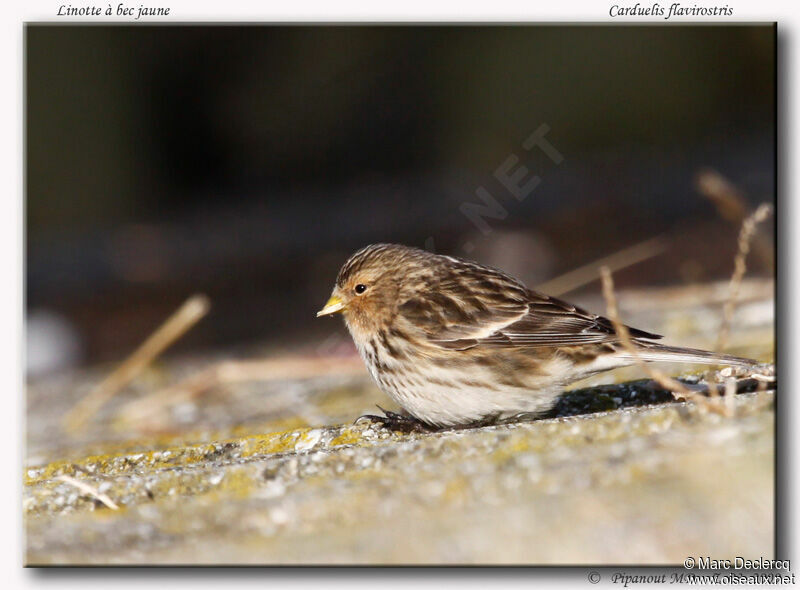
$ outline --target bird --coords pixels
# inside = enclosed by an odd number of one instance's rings
[[[369,373],[380,389],[402,408],[404,413],[388,412],[379,420],[414,423],[433,429],[485,424],[525,415],[540,415],[550,409],[568,384],[595,374],[646,360],[751,367],[756,361],[728,355],[658,343],[663,336],[628,326],[629,340],[636,349],[635,355],[627,348],[609,319],[552,296],[537,292],[500,270],[471,261],[403,245],[380,243],[369,245],[352,254],[339,271],[330,297],[316,317],[340,314]]]

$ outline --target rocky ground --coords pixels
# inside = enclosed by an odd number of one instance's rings
[[[332,361],[346,368],[336,376],[302,374],[308,363],[291,364],[297,375],[251,383],[220,384],[188,395],[178,392],[141,404],[151,393],[215,362],[214,358],[178,359],[153,368],[103,407],[78,434],[65,432],[62,417],[109,369],[104,367],[29,382],[26,456],[23,497],[28,564],[262,563],[677,564],[689,555],[771,557],[774,550],[774,388],[749,385],[720,411],[690,402],[674,402],[669,394],[646,383],[597,386],[631,378],[632,372],[604,376],[565,396],[547,419],[429,434],[403,434],[355,417],[389,405],[350,356]],[[623,316],[629,323],[668,334],[673,343],[711,347],[725,288],[711,285],[705,291],[620,293]],[[772,284],[745,283],[728,350],[767,361],[773,360]],[[672,374],[684,373],[687,367],[673,367]]]

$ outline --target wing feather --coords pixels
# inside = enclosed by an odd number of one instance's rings
[[[530,290],[513,278],[497,270],[456,259],[449,259],[448,272],[431,281],[424,293],[418,292],[399,306],[400,315],[424,335],[430,343],[448,349],[462,350],[481,345],[507,347],[558,347],[617,341],[618,337],[610,320],[602,316],[590,313],[565,301]],[[632,338],[650,340],[662,338],[658,335],[629,327]]]

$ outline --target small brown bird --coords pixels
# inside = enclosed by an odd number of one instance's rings
[[[540,413],[551,408],[566,384],[599,372],[633,364],[636,359],[623,347],[611,321],[561,300],[533,291],[501,271],[472,262],[401,245],[371,244],[352,255],[339,272],[332,295],[317,317],[341,312],[357,348],[376,384],[412,417],[430,426],[441,427],[479,423],[523,414]],[[631,339],[641,360],[753,366],[756,361],[699,350],[668,346],[654,342],[662,336],[629,327]]]

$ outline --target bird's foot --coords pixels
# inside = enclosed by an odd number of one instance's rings
[[[363,415],[358,418],[356,422],[363,419],[368,419],[373,422],[376,422],[391,430],[407,433],[426,433],[435,431],[435,428],[406,413],[399,413],[386,410],[379,406],[377,406],[384,414],[383,416],[371,415]]]

